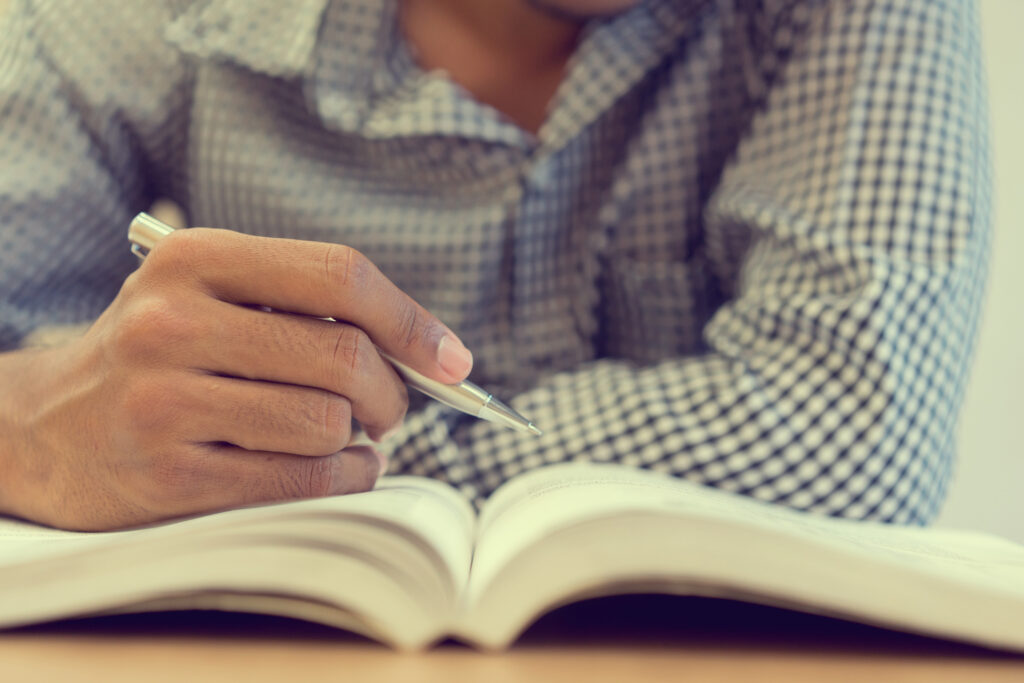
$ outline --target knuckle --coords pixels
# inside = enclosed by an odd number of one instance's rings
[[[158,489],[164,492],[172,492],[188,486],[197,480],[200,476],[199,469],[193,459],[177,455],[167,455],[155,458],[150,468],[150,479]]]
[[[115,330],[113,337],[114,348],[122,355],[129,357],[151,354],[160,349],[174,348],[201,334],[198,318],[189,315],[179,306],[162,296],[149,296],[137,301],[124,312]]]
[[[354,376],[365,366],[367,359],[367,352],[372,346],[366,334],[357,328],[349,325],[340,324],[331,327],[337,328],[332,330],[334,337],[328,362],[331,369],[331,376]]]
[[[155,276],[177,276],[194,273],[196,264],[209,252],[211,231],[202,229],[176,230],[164,237],[151,249],[141,269]]]
[[[152,506],[163,512],[176,511],[186,509],[204,475],[202,464],[198,458],[178,452],[165,452],[151,459],[147,474],[146,481],[142,484],[145,500]]]
[[[313,457],[304,460],[304,471],[302,479],[299,483],[300,487],[299,495],[305,497],[323,497],[331,494],[334,487],[334,470],[332,457]]]
[[[124,299],[131,299],[142,293],[146,289],[145,280],[145,275],[141,269],[137,269],[128,275],[122,283],[119,293],[119,298]]]
[[[156,377],[145,375],[139,375],[125,388],[121,395],[120,415],[123,415],[129,429],[136,434],[162,435],[168,432],[172,426],[181,422],[182,408],[180,394]]]
[[[395,339],[402,349],[412,349],[420,345],[427,335],[427,324],[417,305],[410,302],[401,307],[396,319],[396,326]]]
[[[331,453],[341,450],[347,445],[351,437],[352,426],[351,421],[351,404],[346,398],[331,394],[326,394],[322,400],[319,423],[322,442],[325,449]]]
[[[368,259],[356,249],[342,244],[328,244],[324,256],[324,275],[327,282],[339,287],[343,290],[348,287],[365,279],[369,263]]]

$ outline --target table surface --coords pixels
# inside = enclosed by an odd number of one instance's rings
[[[400,653],[353,635],[302,622],[270,617],[203,612],[119,616],[46,625],[0,633],[0,678],[6,681],[57,680],[94,681],[211,681],[240,680],[246,683],[355,680],[445,682],[466,680],[502,683],[513,681],[641,681],[673,679],[711,681],[868,681],[1024,681],[1024,657],[775,609],[707,599],[637,596],[594,601],[561,609],[538,622],[507,652],[483,653],[456,642],[445,642],[426,652]]]

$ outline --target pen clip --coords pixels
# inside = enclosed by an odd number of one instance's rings
[[[131,244],[131,250],[140,260],[145,258],[158,240],[174,232],[174,228],[164,223],[144,212],[139,212],[129,225],[128,238]]]

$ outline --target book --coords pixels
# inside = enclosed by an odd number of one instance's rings
[[[1024,546],[986,534],[843,520],[794,511],[656,473],[614,465],[565,464],[536,469],[504,483],[477,512],[458,491],[440,481],[408,476],[385,477],[368,493],[245,508],[130,530],[101,533],[67,532],[0,518],[0,628],[80,616],[143,611],[214,609],[288,616],[347,629],[402,649],[420,649],[449,637],[486,649],[505,648],[538,617],[559,606],[597,596],[640,593],[711,596],[781,607],[1005,650],[1024,651]]]

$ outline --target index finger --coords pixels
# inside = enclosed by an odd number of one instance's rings
[[[264,306],[305,315],[342,320],[363,329],[378,347],[432,379],[446,383],[454,383],[466,378],[472,366],[472,355],[452,331],[395,285],[363,254],[345,245],[253,236],[227,230],[194,228],[171,233],[154,246],[146,262],[148,268],[158,268],[166,264],[194,279],[214,297],[231,303]]]

